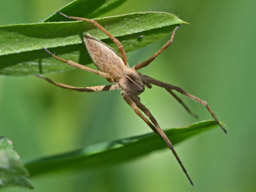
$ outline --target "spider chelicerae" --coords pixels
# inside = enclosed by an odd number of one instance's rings
[[[53,57],[72,66],[98,75],[107,79],[112,85],[106,85],[87,87],[76,87],[56,82],[39,74],[37,76],[61,88],[73,90],[81,92],[97,92],[115,90],[121,90],[121,95],[128,105],[129,104],[134,111],[151,129],[163,139],[173,153],[178,162],[192,185],[194,185],[184,166],[176,152],[171,142],[159,125],[157,121],[146,106],[141,103],[139,95],[144,91],[145,87],[150,88],[154,85],[161,87],[168,91],[192,116],[196,117],[177,95],[173,92],[176,91],[205,106],[222,130],[226,133],[225,129],[218,120],[206,101],[203,100],[185,91],[181,88],[170,84],[165,83],[148,76],[139,73],[138,70],[147,66],[169,46],[173,43],[174,36],[180,25],[177,25],[173,31],[169,40],[155,53],[147,60],[130,67],[128,63],[126,53],[122,44],[118,39],[113,36],[101,25],[96,21],[91,19],[69,16],[59,12],[59,14],[69,19],[82,21],[90,23],[106,34],[116,45],[120,51],[121,57],[109,46],[87,33],[83,39],[91,58],[99,70],[96,70],[77,63],[70,60],[66,60],[57,56],[45,48],[43,49]]]

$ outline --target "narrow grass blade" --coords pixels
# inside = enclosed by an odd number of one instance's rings
[[[74,0],[68,4],[58,10],[57,12],[59,11],[71,16],[76,16],[90,18],[97,17],[103,14],[108,12],[124,3],[127,0]],[[63,17],[56,13],[53,13],[53,14],[44,20],[44,22],[52,22],[56,21],[57,22],[62,21],[66,21],[68,20],[64,17]]]
[[[148,155],[148,154],[161,149],[168,149],[166,145],[159,136],[154,133],[147,134],[118,140],[99,144],[90,146],[74,151],[67,153],[39,159],[30,162],[26,164],[27,169],[29,170],[32,176],[40,175],[45,173],[54,172],[74,170],[82,170],[107,166],[111,165],[115,165]],[[166,129],[165,132],[170,139],[174,145],[191,137],[198,134],[209,130],[213,128],[217,125],[215,121],[204,121],[197,123],[193,124],[188,127],[176,129]]]

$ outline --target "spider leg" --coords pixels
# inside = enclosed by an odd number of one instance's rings
[[[111,76],[108,74],[104,72],[93,69],[82,65],[78,63],[74,62],[70,60],[66,60],[57,56],[48,50],[49,49],[44,48],[45,51],[50,55],[56,59],[68,64],[76,68],[78,68],[86,71],[91,72],[98,75],[103,77],[107,79],[111,79]]]
[[[88,22],[92,24],[97,28],[103,32],[115,43],[119,50],[121,54],[122,58],[123,61],[125,65],[128,65],[126,53],[124,48],[121,42],[107,31],[105,28],[96,21],[91,19],[78,17],[68,16],[60,12],[57,12],[61,15],[69,19],[74,20],[78,20]]]
[[[159,55],[167,48],[173,43],[173,41],[175,34],[179,27],[179,24],[173,31],[171,36],[169,40],[160,48],[162,49],[160,49],[153,55],[147,60],[135,65],[134,68],[137,70],[147,66],[148,65]]]
[[[148,76],[144,75],[142,75],[143,81],[147,81],[149,83],[162,87],[166,89],[173,90],[175,90],[185,95],[191,99],[205,106],[210,113],[214,119],[215,121],[220,127],[224,132],[225,133],[227,133],[226,129],[223,127],[210,107],[207,102],[187,92],[181,88],[170,84],[165,83]]]
[[[119,89],[119,85],[118,84],[110,85],[95,86],[89,87],[76,87],[68,85],[61,83],[56,82],[50,79],[39,74],[35,75],[40,78],[45,80],[50,83],[61,88],[73,90],[80,92],[97,92],[106,91],[115,90]]]
[[[141,117],[151,128],[154,132],[161,136],[161,137],[165,142],[168,146],[174,155],[188,179],[191,184],[192,186],[193,184],[193,183],[184,166],[174,148],[171,142],[168,138],[164,132],[160,127],[156,120],[149,110],[141,103],[138,96],[133,96],[135,95],[128,94],[123,91],[122,90],[122,95],[125,101],[130,105],[137,115]],[[150,123],[146,117],[139,111],[139,109],[150,119],[152,123]],[[153,123],[154,125],[151,124]]]
[[[167,91],[181,104],[189,114],[198,119],[198,116],[191,111],[187,106],[181,99],[182,98],[180,98],[171,90],[166,88]]]
[[[198,119],[198,115],[194,114],[182,100],[183,99],[179,98],[171,89],[164,88],[183,106],[188,113],[197,119]],[[143,81],[144,85],[145,85],[149,88],[152,88],[152,86],[149,82]],[[142,78],[143,80],[143,75],[140,73],[139,73]]]
[[[158,133],[155,127],[141,112],[138,108],[134,101],[128,96],[125,92],[121,91],[121,94],[126,102],[126,103],[130,105],[130,106],[139,117],[147,124],[148,124],[148,125],[154,132],[158,134]]]

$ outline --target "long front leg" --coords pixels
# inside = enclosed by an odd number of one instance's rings
[[[181,88],[170,84],[165,83],[148,76],[144,75],[142,75],[143,80],[149,83],[162,87],[166,89],[173,90],[175,90],[185,95],[191,99],[205,106],[207,109],[209,111],[216,122],[224,132],[225,133],[227,133],[226,129],[223,127],[210,107],[207,102],[187,92]]]
[[[121,42],[110,33],[101,25],[96,21],[91,19],[78,17],[68,16],[60,12],[57,12],[61,15],[69,19],[74,20],[78,20],[87,22],[92,24],[107,35],[116,45],[118,48],[121,54],[122,58],[123,61],[125,65],[128,65],[126,53],[124,48]]]
[[[121,94],[126,102],[126,103],[130,105],[130,106],[139,117],[147,124],[148,124],[149,127],[156,133],[158,133],[155,127],[141,112],[138,108],[134,101],[132,101],[132,99],[123,91],[122,90]]]
[[[174,155],[181,167],[183,171],[187,177],[191,184],[192,186],[193,184],[193,183],[184,166],[178,155],[173,146],[171,142],[168,138],[165,133],[160,127],[158,123],[154,117],[151,113],[140,101],[138,96],[130,95],[127,96],[136,104],[136,105],[139,109],[145,113],[145,114],[151,121],[154,124],[157,134],[161,136],[161,137],[165,142],[168,146]]]
[[[61,88],[72,90],[74,90],[80,92],[97,92],[106,91],[115,90],[119,89],[119,85],[118,84],[110,85],[95,86],[89,87],[76,87],[68,85],[61,83],[56,82],[48,78],[38,74],[36,76],[40,78],[45,80],[50,83]]]

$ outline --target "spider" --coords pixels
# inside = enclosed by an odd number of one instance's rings
[[[192,116],[196,117],[177,95],[172,91],[176,91],[205,106],[222,130],[226,133],[225,128],[220,123],[206,101],[203,100],[185,91],[181,88],[170,84],[165,83],[148,76],[139,73],[138,70],[147,66],[169,46],[173,43],[174,36],[180,25],[176,26],[172,33],[170,38],[158,51],[145,61],[130,67],[128,63],[126,53],[122,44],[118,39],[113,36],[101,25],[96,21],[91,19],[69,16],[59,12],[59,14],[71,20],[77,20],[90,23],[103,32],[113,41],[120,51],[121,57],[109,46],[87,33],[83,39],[90,56],[93,61],[99,70],[96,70],[77,63],[70,60],[66,60],[57,56],[45,48],[43,49],[53,57],[76,68],[91,72],[107,79],[112,84],[110,85],[95,86],[89,87],[76,87],[56,82],[44,76],[37,74],[37,76],[56,86],[67,89],[83,92],[97,92],[115,90],[121,90],[121,95],[126,102],[134,111],[154,132],[160,136],[171,150],[192,186],[193,185],[192,181],[184,166],[176,152],[171,142],[168,138],[165,133],[160,127],[157,121],[146,106],[141,103],[139,95],[144,91],[145,87],[150,88],[155,85],[163,88],[171,94]]]

